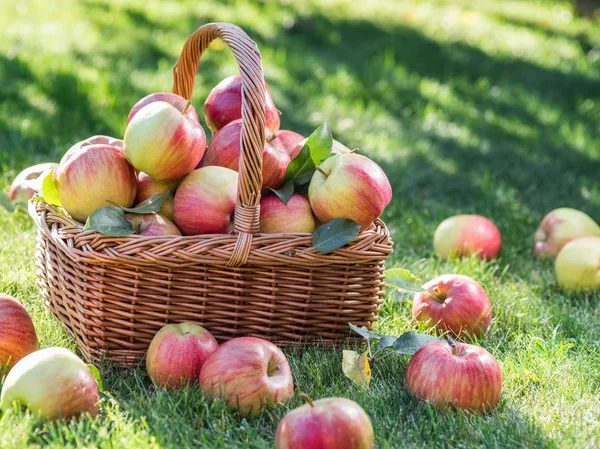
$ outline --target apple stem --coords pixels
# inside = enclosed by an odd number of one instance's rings
[[[448,334],[446,337],[447,342],[448,342],[452,349],[452,354],[456,356],[457,354],[458,356],[458,351],[455,340],[450,336]]]
[[[327,178],[330,175],[327,173],[322,169],[318,166],[317,166],[314,168],[324,176]]]
[[[273,133],[269,139],[268,138],[267,143],[271,143],[272,142],[278,137],[276,133]]]
[[[298,393],[298,396],[307,402],[313,408],[314,408],[314,404],[312,399],[309,396],[302,392]]]
[[[359,148],[355,148],[351,150],[350,153],[357,153],[359,150]]]
[[[192,102],[192,100],[188,100],[186,104],[181,113],[183,115],[185,114],[187,110],[190,106]]]

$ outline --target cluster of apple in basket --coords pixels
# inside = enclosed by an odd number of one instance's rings
[[[102,136],[94,136],[78,143],[68,150],[52,174],[62,208],[75,220],[85,222],[98,208],[117,205],[128,214],[124,217],[132,223],[133,232],[144,235],[180,235],[223,234],[232,231],[232,220],[236,205],[242,141],[242,78],[238,75],[224,79],[211,91],[204,105],[206,122],[213,135],[209,146],[195,109],[190,102],[173,93],[154,93],[140,100],[130,111],[123,140]],[[391,199],[391,186],[383,170],[372,160],[351,150],[334,140],[326,127],[318,130],[325,135],[327,150],[311,148],[321,145],[318,131],[314,141],[292,131],[280,130],[280,117],[267,88],[265,95],[265,141],[262,153],[262,198],[260,204],[260,233],[313,233],[319,223],[324,224],[337,218],[351,220],[364,229],[378,218]],[[158,214],[132,214],[130,208],[160,194],[166,195]],[[309,155],[314,167],[299,194],[293,191],[302,184],[297,168],[304,161],[291,162],[298,157],[302,159]],[[286,184],[287,194],[277,191]]]

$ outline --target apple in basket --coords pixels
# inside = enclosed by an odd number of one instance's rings
[[[157,213],[141,214],[128,213],[124,217],[132,224],[135,233],[144,236],[163,236],[167,235],[180,236],[182,235],[180,231],[175,224],[165,217]]]
[[[240,75],[234,75],[223,80],[211,90],[204,105],[204,111],[207,124],[210,130],[214,133],[233,121],[237,120],[242,118],[241,112],[242,108],[242,81]],[[266,83],[265,84],[265,126],[275,133],[279,130],[280,123],[279,112],[274,104]]]
[[[139,172],[137,175],[137,190],[135,202],[136,205],[150,198],[151,197],[168,191],[173,192],[166,199],[158,212],[173,222],[174,219],[173,214],[173,207],[174,193],[179,184],[179,180],[169,183],[162,183],[154,180],[147,174],[143,172]]]
[[[128,124],[124,136],[125,154],[129,162],[138,170],[146,173],[157,181],[165,183],[176,181],[191,172],[197,166],[204,154],[206,146],[206,137],[202,126],[196,121],[183,114],[175,106],[163,101],[155,101],[144,106],[136,113]]]
[[[206,395],[222,398],[227,404],[229,408],[237,410],[244,417],[249,416],[253,417],[258,416],[267,405],[288,402],[293,395],[294,389],[292,374],[286,357],[278,347],[268,341],[253,337],[241,337],[229,341],[221,345],[203,364],[200,376],[200,387]]]
[[[262,196],[260,203],[260,233],[313,233],[316,227],[316,224],[309,201],[304,197],[298,194],[293,194],[286,205],[275,195]]]
[[[548,257],[555,258],[565,244],[580,237],[586,237],[591,236],[600,237],[600,228],[593,219],[586,214],[575,209],[567,208],[559,208],[547,214],[541,222],[538,229],[535,234],[535,240],[534,255],[540,257]]]
[[[136,179],[134,169],[127,161],[123,152],[115,146],[98,144],[82,146],[78,143],[65,154],[54,173],[54,177],[62,206],[76,221],[85,222],[89,215],[100,207],[111,205],[107,199],[125,207],[132,207],[136,194]]]
[[[437,228],[434,235],[434,247],[435,251],[439,257],[446,258],[452,256],[463,256],[474,255],[489,260],[495,258],[499,251],[501,246],[501,236],[500,232],[494,223],[484,216],[471,214],[473,215],[459,215],[448,218],[441,223]]]
[[[420,399],[428,401],[437,406],[451,405],[461,409],[476,412],[490,411],[498,405],[502,390],[502,375],[500,365],[488,351],[478,346],[451,341],[432,342],[419,349],[410,360],[406,374],[406,385],[409,392]]]
[[[15,178],[11,184],[8,191],[8,198],[12,203],[20,201],[26,202],[33,197],[35,191],[30,184],[33,181],[37,179],[45,172],[56,168],[58,164],[54,163],[42,163],[27,168],[20,172]]]
[[[217,166],[226,167],[238,172],[241,150],[241,141],[240,137],[242,128],[242,120],[237,120],[228,124],[214,134],[213,138],[201,163],[202,166]],[[290,161],[290,156],[276,138],[271,143],[265,142],[263,150],[263,162],[262,166],[263,186],[276,189],[280,187],[284,179],[287,167]]]
[[[369,417],[359,404],[347,398],[333,397],[312,401],[308,399],[309,403],[297,408],[286,414],[279,424],[276,432],[275,443],[276,449],[306,449],[310,448],[329,449],[374,449],[374,434],[372,425]]]
[[[31,319],[25,308],[14,298],[5,294],[0,294],[0,372],[6,367],[11,368],[22,358],[38,349],[38,341],[35,329]]]
[[[363,230],[369,227],[373,221],[379,217],[392,198],[392,190],[388,179],[383,171],[376,163],[364,156],[353,153],[338,154],[325,160],[314,174],[310,182],[308,194],[310,203],[314,213],[319,221],[326,223],[336,218],[347,218],[361,225]]]
[[[16,402],[21,405],[27,406],[31,411],[46,419],[53,420],[60,418],[68,419],[86,413],[96,416],[98,412],[99,392],[97,383],[88,366],[78,357],[67,349],[54,347],[34,352],[19,361],[8,374],[3,385],[0,399],[3,411],[7,411]]]
[[[271,141],[276,137],[282,145],[290,155],[290,158],[293,159],[300,151],[306,139],[305,137],[293,131],[287,130],[281,130],[275,134],[267,141]],[[297,152],[295,153],[296,147],[302,142]]]
[[[562,248],[555,260],[555,269],[558,285],[565,290],[596,289],[600,288],[600,237],[582,237],[571,241],[564,246]]]
[[[199,124],[199,118],[195,109],[191,103],[188,107],[188,100],[174,93],[168,92],[156,92],[148,95],[140,100],[134,105],[129,114],[127,120],[127,125],[131,121],[136,114],[145,106],[154,102],[160,101],[168,103],[175,107],[180,112],[185,111],[184,115]]]
[[[238,173],[225,167],[207,166],[195,170],[185,177],[177,189],[174,200],[173,212],[176,224],[184,235],[215,234],[223,234],[228,232],[235,209],[237,197]]]
[[[438,277],[428,282],[423,286],[428,292],[418,293],[414,296],[412,312],[414,321],[424,321],[441,332],[449,331],[456,336],[466,333],[471,336],[478,336],[488,331],[492,316],[491,305],[486,293],[479,283],[467,276],[452,274],[447,274]]]
[[[124,145],[122,139],[117,139],[113,137],[102,135],[96,135],[79,142],[79,146],[93,145],[97,144],[101,144],[114,146],[123,150]]]
[[[171,390],[177,389],[184,385],[193,383],[198,381],[201,368],[205,360],[218,348],[218,344],[213,335],[200,325],[190,322],[185,322],[178,324],[170,324],[163,327],[153,338],[146,356],[146,366],[149,376],[156,385]]]

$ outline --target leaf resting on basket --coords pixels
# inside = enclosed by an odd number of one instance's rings
[[[356,238],[360,230],[360,225],[349,219],[338,218],[320,226],[314,232],[312,241],[314,250],[321,252],[328,252],[342,247]]]
[[[103,234],[114,237],[125,236],[133,234],[134,230],[132,225],[129,221],[125,219],[125,215],[124,211],[117,207],[113,206],[105,206],[96,210],[89,216],[83,229],[84,231],[89,230],[94,230]]]
[[[53,173],[50,169],[43,178],[41,184],[41,196],[36,197],[34,201],[43,201],[50,205],[62,207],[60,200],[58,191],[54,182]]]
[[[343,355],[342,368],[345,375],[354,383],[364,388],[369,388],[372,375],[369,360],[369,352],[368,350],[360,354],[358,352],[349,350],[343,350]]]
[[[112,201],[108,200],[110,202],[120,209],[125,212],[140,214],[145,214],[158,213],[163,204],[172,192],[166,190],[165,192],[155,195],[138,204],[138,205],[132,208],[123,207]]]

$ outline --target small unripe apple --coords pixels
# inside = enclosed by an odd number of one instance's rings
[[[549,213],[543,218],[535,235],[535,243],[534,252],[535,256],[552,258],[556,257],[564,245],[573,240],[578,238],[591,236],[600,237],[600,228],[596,222],[586,214],[575,209],[567,208],[559,208]]]
[[[308,233],[313,233],[316,227],[315,221],[309,201],[301,195],[293,194],[290,198],[286,205],[275,195],[265,196],[261,198],[260,207],[260,232],[269,234],[272,233],[293,233],[297,232]]]
[[[437,228],[434,235],[434,247],[435,251],[439,257],[446,258],[452,256],[462,256],[475,255],[485,259],[490,260],[496,257],[500,249],[501,243],[501,236],[500,232],[494,223],[487,218],[479,215],[458,215],[445,219]]]
[[[582,237],[571,241],[562,247],[555,261],[555,269],[558,285],[565,290],[596,289],[600,288],[600,237]]]

